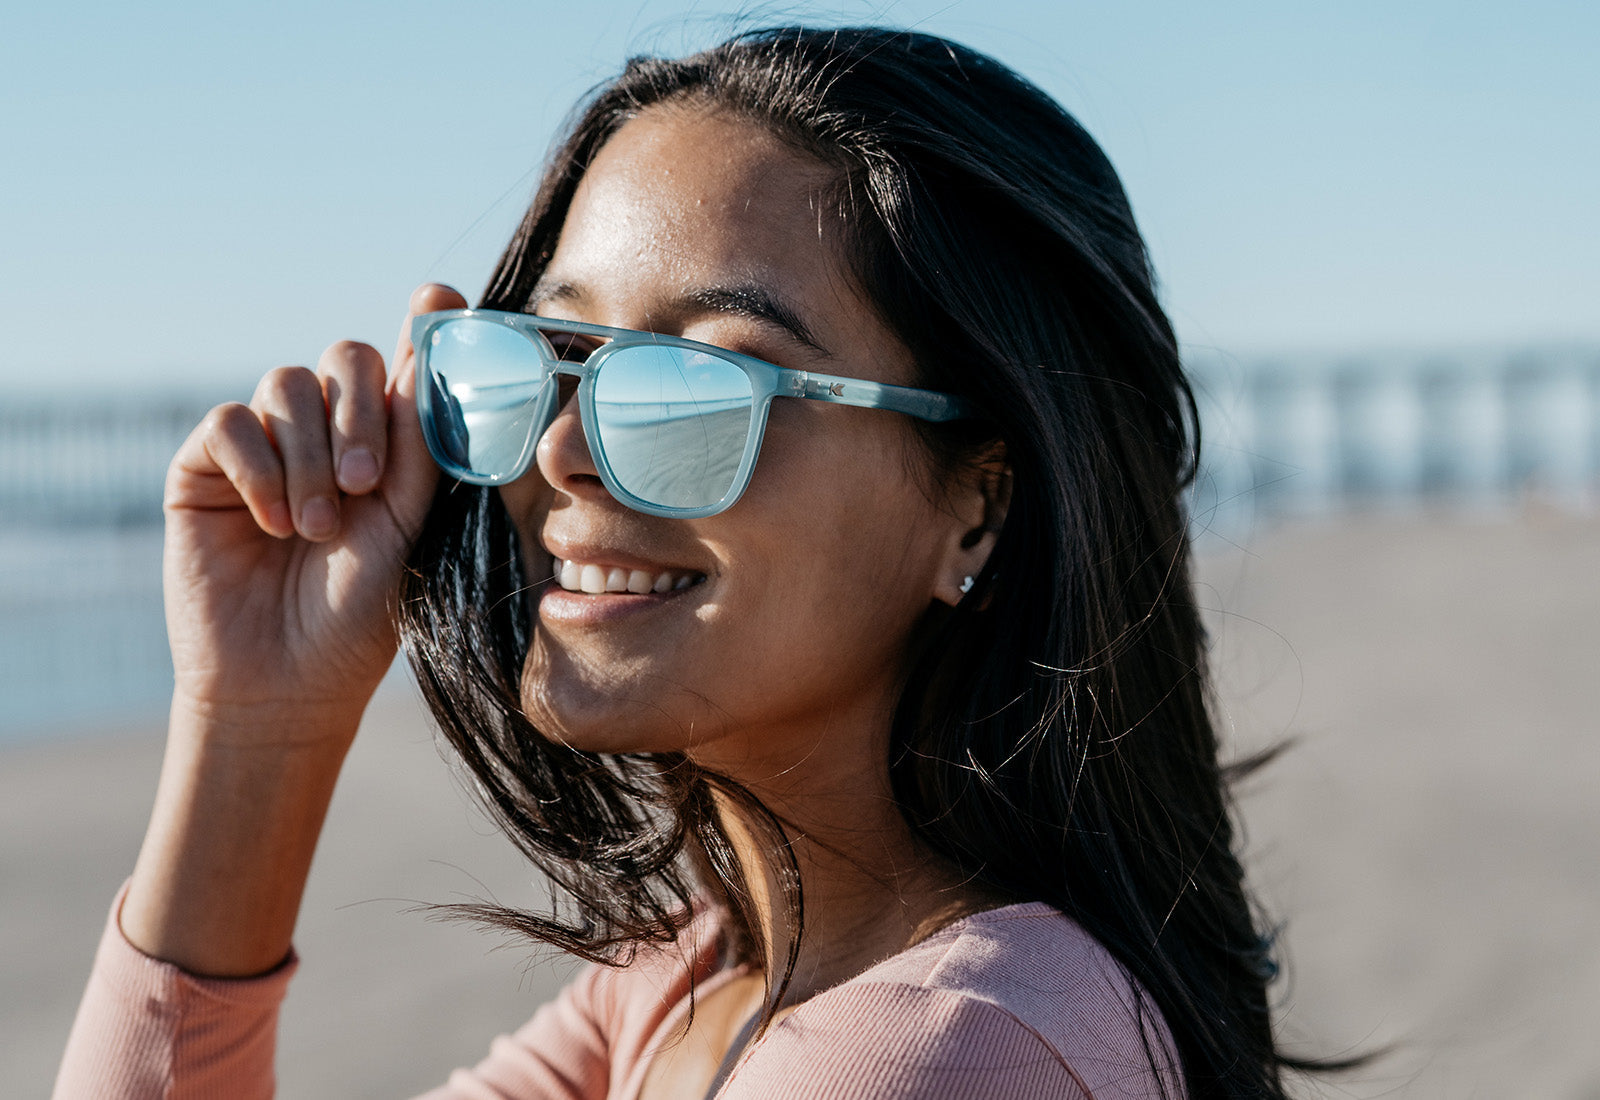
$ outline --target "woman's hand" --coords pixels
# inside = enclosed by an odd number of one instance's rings
[[[424,444],[416,414],[408,320],[417,313],[466,305],[458,293],[429,285],[415,292],[387,386],[381,356],[367,344],[339,343],[325,351],[315,371],[294,367],[275,369],[263,379],[249,405],[227,404],[212,411],[180,448],[167,478],[164,586],[178,704],[233,713],[281,709],[303,722],[310,714],[357,717],[395,655],[394,601],[406,553],[420,530],[438,474]]]
[[[420,531],[438,477],[418,424],[408,316],[387,382],[380,356],[365,344],[339,343],[324,354],[316,372],[290,367],[269,373],[250,404],[214,409],[181,447],[167,479],[164,585],[176,680],[166,754],[150,823],[120,916],[122,931],[137,949],[201,975],[240,976],[268,971],[286,955],[315,846],[339,770],[367,702],[395,653],[394,605],[407,551]],[[449,287],[425,286],[412,295],[410,315],[466,305]]]

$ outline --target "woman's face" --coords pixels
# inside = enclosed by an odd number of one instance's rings
[[[596,751],[685,751],[702,764],[751,782],[788,773],[800,763],[854,769],[884,746],[861,730],[886,730],[910,639],[932,601],[955,599],[964,566],[963,535],[983,521],[960,493],[942,491],[907,417],[888,412],[784,398],[773,400],[764,444],[749,489],[732,508],[702,520],[670,520],[630,511],[610,497],[596,475],[574,403],[564,407],[538,445],[535,469],[501,492],[523,539],[537,618],[522,687],[524,708],[540,728],[565,743]],[[753,124],[695,108],[651,109],[628,123],[604,146],[579,186],[552,259],[528,308],[541,315],[677,335],[705,341],[789,367],[897,384],[914,381],[909,354],[866,302],[842,262],[841,216],[823,206],[829,171]],[[565,561],[567,584],[622,570],[641,588],[667,576],[670,592],[586,594],[549,579]]]

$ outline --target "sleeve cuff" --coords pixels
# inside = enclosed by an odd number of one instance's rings
[[[125,883],[113,903],[95,958],[94,966],[71,1033],[54,1095],[59,1100],[81,1097],[111,1098],[183,1095],[224,1095],[241,1098],[271,1097],[274,1087],[274,1063],[278,1010],[298,963],[293,953],[266,975],[237,979],[202,978],[138,951],[122,933],[118,917],[128,888]]]

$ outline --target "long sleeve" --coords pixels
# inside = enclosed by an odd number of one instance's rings
[[[266,976],[248,979],[204,979],[141,953],[122,935],[117,919],[122,899],[120,892],[104,931],[58,1075],[52,1100],[165,1100],[188,1097],[252,1100],[274,1096],[277,1015],[298,962],[292,958]],[[607,1094],[615,1042],[607,1032],[616,1014],[615,974],[592,966],[514,1034],[494,1040],[488,1057],[474,1070],[459,1070],[422,1100],[602,1100]]]
[[[513,1034],[495,1039],[486,1058],[474,1068],[457,1070],[444,1085],[419,1100],[615,1100],[635,1096],[654,1050],[672,1035],[685,1016],[692,987],[704,995],[745,971],[741,967],[718,972],[717,941],[712,914],[704,914],[687,930],[683,947],[644,948],[624,969],[590,965],[551,1002]]]
[[[292,957],[270,973],[259,978],[214,980],[195,977],[172,965],[143,955],[123,937],[117,920],[125,890],[116,898],[96,955],[94,966],[72,1030],[53,1094],[55,1100],[147,1100],[177,1096],[224,1096],[241,1100],[271,1097],[274,1089],[274,1061],[278,1012],[296,965]]]
[[[298,962],[292,957],[266,976],[248,979],[204,979],[138,952],[122,934],[118,920],[125,889],[114,902],[57,1079],[53,1100],[171,1100],[178,1097],[270,1098],[273,1094],[278,1012]],[[691,984],[709,982],[716,967],[715,938],[698,934],[713,927],[702,917],[689,940],[698,947],[688,954],[672,947],[645,950],[627,968],[588,967],[523,1027],[492,1042],[488,1056],[474,1068],[460,1070],[420,1100],[603,1100],[635,1091],[656,1035],[683,1011]]]
[[[609,988],[611,974],[592,965],[512,1036],[502,1035],[492,1042],[488,1056],[473,1069],[457,1069],[446,1083],[418,1100],[604,1100],[608,1093],[612,1071],[613,1042],[606,1025],[615,1016],[615,1000]]]

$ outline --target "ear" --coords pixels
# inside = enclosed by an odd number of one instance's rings
[[[958,605],[975,586],[997,541],[999,532],[1004,523],[1011,497],[1012,475],[1003,444],[995,443],[969,464],[952,481],[948,489],[947,507],[954,520],[936,579],[933,599],[951,606]]]

